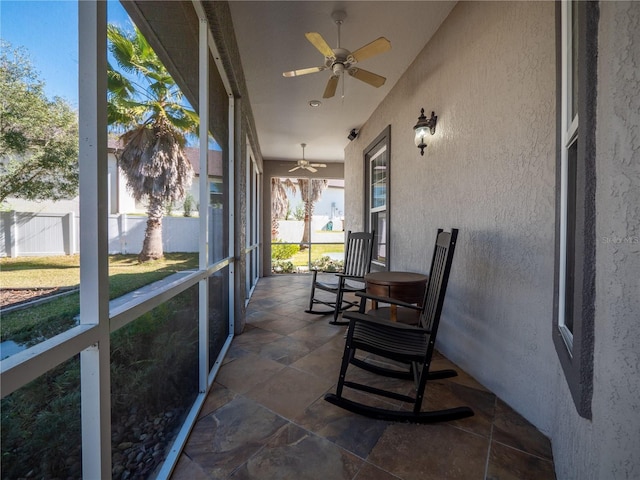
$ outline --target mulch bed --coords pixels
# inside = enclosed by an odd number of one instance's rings
[[[59,287],[54,287],[52,288],[32,288],[0,289],[0,307],[4,307],[19,304],[58,293],[64,290]]]

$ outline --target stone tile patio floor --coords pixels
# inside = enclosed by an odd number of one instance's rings
[[[306,314],[310,281],[310,275],[284,275],[261,278],[247,309],[247,324],[243,334],[236,336],[172,476],[172,480],[227,479],[412,480],[484,479],[489,480],[538,480],[555,479],[550,442],[546,437],[492,393],[439,354],[434,361],[434,368],[455,368],[459,377],[428,383],[423,410],[468,404],[475,412],[475,416],[454,422],[427,425],[399,424],[369,419],[343,410],[323,400],[324,393],[335,391],[344,340],[345,327],[328,325],[329,316]],[[400,380],[380,379],[386,383]],[[406,381],[398,388],[407,388]]]

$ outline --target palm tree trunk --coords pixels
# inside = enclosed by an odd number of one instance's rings
[[[303,250],[307,248],[310,241],[311,225],[311,221],[313,217],[314,207],[314,202],[307,201],[304,205],[305,210],[304,225],[303,236],[300,245],[300,249]]]
[[[164,212],[164,207],[161,198],[153,198],[152,196],[147,212],[148,217],[142,250],[138,256],[138,261],[142,263],[151,260],[159,259],[163,257],[162,226],[162,220]]]

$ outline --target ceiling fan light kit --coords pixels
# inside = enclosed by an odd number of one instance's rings
[[[284,72],[283,77],[294,77],[328,70],[332,72],[324,91],[323,98],[330,98],[334,96],[340,78],[344,78],[344,72],[361,81],[377,88],[385,84],[387,78],[354,66],[354,64],[389,50],[391,46],[390,41],[383,36],[352,52],[340,47],[340,28],[346,16],[345,11],[336,11],[332,13],[332,17],[338,28],[338,48],[332,49],[319,32],[306,32],[305,37],[325,58],[324,65]]]
[[[306,160],[304,155],[304,151],[307,143],[301,143],[302,151],[303,149],[302,159],[297,161],[297,166],[289,170],[289,172],[293,172],[299,169],[305,169],[313,173],[315,173],[318,171],[317,168],[325,168],[327,164],[316,163],[312,163]]]
[[[414,132],[414,142],[416,147],[420,149],[421,155],[424,155],[424,150],[427,146],[425,139],[427,132],[434,136],[436,129],[437,117],[433,111],[430,118],[427,118],[424,114],[424,108],[422,108],[421,113],[416,124],[413,128]]]

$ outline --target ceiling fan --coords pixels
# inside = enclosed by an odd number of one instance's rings
[[[355,66],[358,62],[387,51],[391,48],[391,42],[383,36],[352,52],[340,47],[340,27],[346,17],[345,11],[336,11],[331,15],[338,28],[338,48],[332,49],[318,32],[309,32],[305,34],[307,39],[325,58],[325,65],[284,72],[283,77],[292,77],[315,73],[329,69],[333,72],[324,90],[323,98],[330,98],[334,96],[340,78],[345,72],[357,79],[377,88],[385,84],[386,78]]]
[[[297,166],[289,170],[290,173],[299,169],[305,169],[313,173],[317,172],[317,168],[322,168],[326,167],[326,164],[316,163],[312,163],[304,159],[304,151],[306,144],[302,142],[301,146],[303,150],[303,158],[297,161]]]

